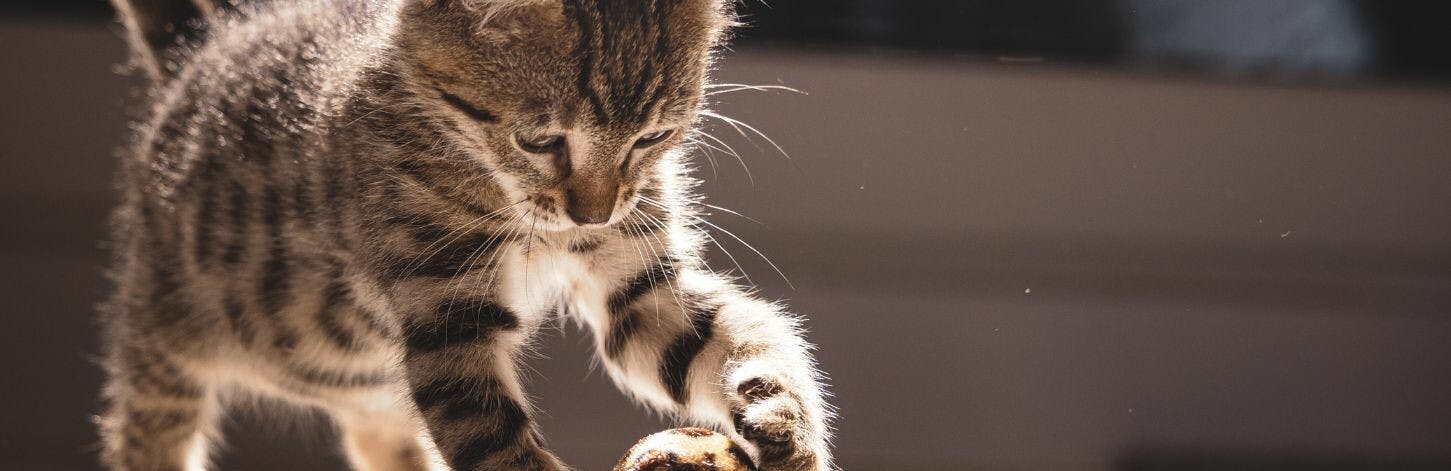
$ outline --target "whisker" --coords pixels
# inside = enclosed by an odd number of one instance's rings
[[[624,222],[629,223],[622,226],[623,229],[628,232],[627,237],[636,251],[639,258],[642,263],[649,264],[651,258],[658,258],[658,254],[654,250],[653,246],[648,247],[651,253],[651,257],[646,257],[641,249],[637,240],[641,241],[645,240],[639,228],[633,223],[632,218],[636,218],[639,213],[639,208],[637,207],[630,213],[626,217]],[[656,287],[653,278],[647,280],[651,285],[651,291],[655,291]],[[658,298],[655,301],[655,311],[658,315],[659,308],[658,303]],[[643,219],[639,219],[639,223],[644,225]]]
[[[735,158],[740,164],[746,173],[751,184],[754,185],[754,178],[749,168],[743,158],[727,143],[723,140],[703,130],[698,129],[697,133],[702,136],[712,140],[724,147],[727,153]]]
[[[505,231],[501,231],[500,236],[501,240],[515,240],[522,225],[522,220],[529,213],[518,213],[506,226]],[[502,270],[495,269],[491,271],[487,282],[485,282],[481,291],[479,277],[475,277],[474,281],[470,289],[471,291],[481,293],[485,296],[489,295],[493,287],[493,281],[498,278]],[[486,266],[494,265],[497,261],[502,260],[503,253],[506,251],[501,246],[500,250],[495,250],[485,262]],[[464,280],[458,279],[455,285],[457,287],[462,287]],[[485,301],[482,296],[479,301],[481,305]]]
[[[464,273],[470,273],[477,265],[479,256],[486,251],[488,247],[493,247],[496,240],[501,243],[507,239],[503,231],[492,236],[482,244],[466,259]],[[447,291],[450,302],[459,294],[465,283],[464,276],[460,275],[450,281]],[[505,227],[512,226],[522,219],[522,212],[505,223]],[[494,258],[503,250],[496,250],[484,266],[488,266],[494,264]],[[481,307],[489,293],[481,293],[477,303]],[[475,289],[479,286],[475,283],[470,289]],[[490,274],[497,273],[497,269]]]
[[[702,206],[721,211],[746,219],[759,225],[765,226],[764,223],[756,219],[733,210],[719,206],[703,202],[699,202]]]
[[[711,167],[713,179],[719,179],[718,170],[718,166],[712,151],[721,149],[694,137],[687,137],[684,142],[699,149],[701,154],[707,159]]]
[[[741,274],[748,284],[752,285],[756,285],[751,277],[730,250],[720,243],[718,239],[708,231],[701,229],[700,233],[720,250],[731,262]],[[641,196],[641,201],[645,202],[663,210],[669,210],[660,203],[646,197]]]
[[[652,231],[649,235],[661,244],[661,249],[657,250],[654,245],[649,239],[644,237],[644,231],[641,229],[641,239],[649,246],[652,253],[653,265],[659,268],[666,268],[660,256],[664,251],[668,250],[668,245],[656,235]],[[687,311],[678,291],[669,277],[665,277],[665,281],[670,292],[672,298],[682,313]],[[641,216],[655,221],[657,230],[665,228],[665,225],[651,215],[637,210],[637,214]],[[652,290],[656,289],[652,278]],[[658,310],[658,304],[656,308]]]
[[[794,285],[778,266],[763,253],[734,233],[719,226],[699,216],[687,213],[682,216],[708,226],[724,233],[753,252],[770,266],[788,285],[793,291],[796,289]],[[641,200],[666,210],[663,204],[648,197],[640,196]],[[728,253],[717,241],[716,245]],[[750,281],[749,276],[746,281]]]
[[[683,301],[680,297],[680,294],[669,277],[666,277],[666,284],[671,288],[671,293],[677,304],[684,313],[685,310]],[[668,225],[655,216],[641,211],[640,215],[654,221],[656,230],[668,230]],[[668,252],[669,248],[668,244],[659,237],[655,230],[648,234],[662,245],[662,251]],[[665,269],[664,262],[660,257],[656,257],[656,265],[660,268]]]
[[[630,241],[639,258],[642,263],[646,262],[647,258],[641,250],[635,239],[634,234],[632,231],[626,239]],[[635,212],[640,211],[637,207],[631,213],[626,216],[622,222],[622,229],[629,232],[632,228],[630,224],[630,219],[636,217]]]
[[[531,209],[530,212],[533,216],[529,228],[529,232],[526,236],[526,245],[524,257],[525,264],[523,277],[525,298],[532,299],[530,292],[530,262],[534,255],[533,248],[533,241],[535,237],[535,230],[538,220],[538,214]]]
[[[514,207],[524,201],[522,200],[503,207],[497,210],[479,217],[459,228],[450,231],[443,237],[431,243],[422,250],[426,252],[437,246],[438,248],[421,259],[417,259],[405,267],[402,273],[408,273],[413,269],[426,263],[447,248],[449,244],[456,242],[468,233],[473,231],[486,222],[485,220]]]
[[[779,267],[759,250],[732,232],[714,224],[698,216],[692,215],[686,215],[686,216],[716,229],[724,233],[734,239],[753,252],[769,265],[788,285],[794,291],[796,288],[786,275],[781,271]]]
[[[766,92],[767,91],[784,91],[796,93],[803,95],[809,95],[808,93],[791,87],[778,85],[756,85],[729,83],[719,83],[717,84],[707,84],[703,88],[708,90],[713,89],[723,89],[721,90],[716,90],[705,93],[704,96],[710,96],[746,90]]]
[[[512,239],[516,237],[522,228],[522,220],[525,213],[521,213],[519,217],[514,222],[509,229],[508,238]],[[484,284],[483,288],[484,292],[491,291],[502,270],[494,270],[490,275],[489,279]],[[504,250],[497,250],[490,258],[487,263],[491,265],[497,261],[502,260]],[[479,284],[476,282],[474,286],[476,290]]]
[[[391,109],[409,105],[405,103],[393,103],[386,105],[380,106],[368,111],[349,122],[345,127],[350,127],[360,121],[367,118],[376,113],[387,109]]]
[[[744,137],[749,140],[751,139],[742,128],[749,130],[765,140],[769,143],[780,153],[789,160],[791,160],[790,155],[772,139],[767,135],[749,124],[739,120],[722,115],[718,113],[707,110],[703,110],[698,113],[703,116],[714,118],[722,121],[728,124]]]

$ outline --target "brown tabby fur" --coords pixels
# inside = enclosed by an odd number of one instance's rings
[[[328,411],[342,431],[347,456],[356,469],[564,469],[544,445],[518,379],[516,359],[541,326],[560,317],[576,320],[593,334],[607,372],[624,390],[648,405],[723,431],[745,444],[762,470],[829,469],[827,407],[797,321],[706,268],[699,255],[701,234],[684,152],[701,108],[713,51],[733,19],[723,0],[275,0],[235,9],[158,7],[167,0],[117,0],[143,68],[153,77],[148,114],[140,120],[118,180],[123,201],[114,216],[116,294],[104,311],[108,408],[101,419],[105,466],[119,471],[204,468],[216,420],[237,397],[274,397]],[[158,46],[158,28],[193,36],[179,46]],[[135,17],[157,11],[183,14],[156,18]]]

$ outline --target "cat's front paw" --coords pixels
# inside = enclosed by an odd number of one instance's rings
[[[731,412],[736,432],[756,446],[760,456],[758,463],[762,471],[814,471],[826,469],[824,462],[825,453],[820,442],[820,431],[814,430],[813,423],[807,416],[807,411],[800,399],[771,378],[756,377],[740,382],[736,389],[736,404]]]

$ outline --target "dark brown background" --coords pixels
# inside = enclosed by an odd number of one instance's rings
[[[1435,85],[1303,87],[1140,75],[1104,68],[972,61],[941,55],[868,54],[745,47],[724,57],[722,80],[794,86],[809,93],[730,94],[719,109],[764,129],[791,154],[791,161],[739,138],[731,141],[752,168],[753,185],[732,158],[718,156],[719,174],[701,162],[711,201],[761,220],[761,225],[724,213],[713,218],[771,256],[796,285],[794,291],[748,250],[718,234],[769,298],[784,299],[806,316],[840,411],[838,453],[847,469],[1447,469],[1451,464],[1451,155],[1451,90]],[[0,469],[90,469],[96,441],[88,421],[97,407],[93,304],[105,293],[101,239],[114,151],[124,130],[123,101],[133,84],[114,72],[124,53],[115,33],[100,20],[55,20],[32,16],[0,20],[0,292],[8,299],[0,323]],[[531,390],[546,413],[544,431],[567,461],[586,470],[603,469],[639,437],[669,425],[634,407],[589,368],[587,338],[568,327],[542,342]],[[340,469],[327,428],[308,415],[277,415],[278,405],[232,417],[222,469]],[[733,267],[717,250],[718,268]]]

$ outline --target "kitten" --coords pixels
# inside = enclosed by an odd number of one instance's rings
[[[258,395],[320,408],[335,420],[355,470],[427,469],[444,462],[454,470],[565,468],[544,445],[518,378],[518,358],[540,327],[561,317],[578,321],[592,334],[609,376],[634,399],[692,422],[716,427],[745,445],[761,470],[829,470],[828,408],[797,319],[705,267],[685,147],[700,113],[712,55],[734,20],[729,0],[280,0],[221,9],[203,0],[116,0],[140,65],[152,78],[148,115],[140,120],[118,178],[122,202],[113,217],[115,295],[104,310],[108,408],[100,420],[106,468],[131,470],[202,469],[228,399]]]

